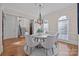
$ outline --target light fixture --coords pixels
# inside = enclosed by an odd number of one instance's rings
[[[41,13],[41,9],[42,5],[41,4],[37,5],[39,6],[39,17],[36,22],[37,23],[41,25],[43,24],[42,16]]]

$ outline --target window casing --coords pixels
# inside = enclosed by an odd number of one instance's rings
[[[68,39],[68,38],[69,34],[68,36],[69,30],[69,18],[66,16],[61,16],[58,21],[58,26],[59,38],[62,39]]]

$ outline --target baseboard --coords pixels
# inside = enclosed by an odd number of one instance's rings
[[[3,40],[15,39],[19,38],[17,37],[14,37],[10,38],[6,38]]]
[[[68,42],[62,41],[58,41],[58,43],[64,43],[62,44],[72,45],[77,47],[79,46]]]

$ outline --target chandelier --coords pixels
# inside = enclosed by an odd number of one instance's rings
[[[38,24],[42,25],[43,23],[42,17],[41,14],[41,6],[43,5],[39,4],[39,17],[36,22]]]

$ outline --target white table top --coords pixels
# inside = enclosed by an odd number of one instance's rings
[[[49,34],[40,34],[42,35],[37,34],[33,34],[32,36],[38,38],[47,38],[47,36],[51,35]]]

